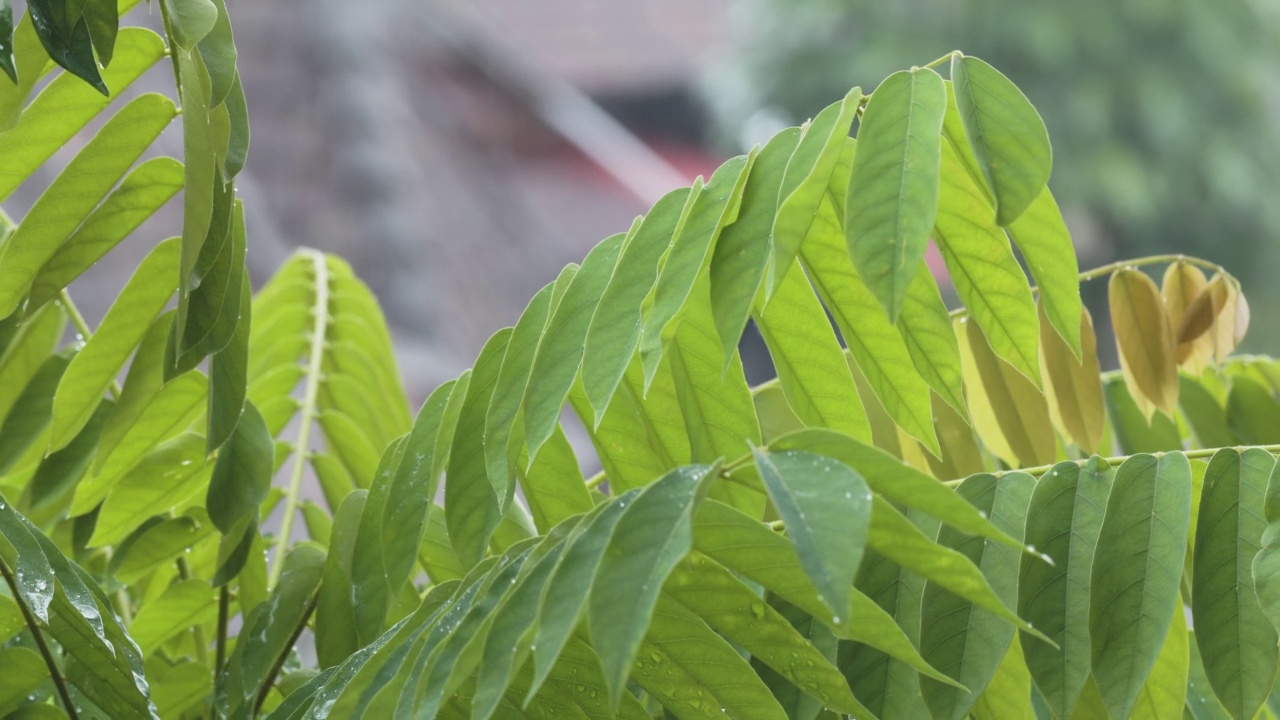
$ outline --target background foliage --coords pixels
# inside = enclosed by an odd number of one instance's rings
[[[254,295],[242,266],[250,234],[232,183],[249,141],[226,8],[209,0],[161,0],[168,42],[141,28],[116,29],[110,4],[35,3],[13,32],[12,84],[0,84],[10,127],[0,133],[0,189],[17,187],[97,116],[110,114],[19,223],[5,219],[0,252],[0,470],[0,662],[0,710],[6,717],[760,717],[1087,717],[1250,716],[1269,712],[1278,656],[1277,472],[1280,366],[1266,357],[1231,357],[1250,321],[1240,282],[1213,263],[1180,256],[1154,256],[1078,273],[1070,236],[1047,184],[1053,164],[1047,131],[1028,99],[990,64],[956,53],[887,77],[871,94],[855,88],[813,118],[664,197],[626,232],[608,237],[534,296],[516,324],[494,333],[471,369],[438,387],[413,417],[405,398],[385,322],[372,295],[339,258],[303,250]],[[182,188],[182,234],[155,244],[95,330],[82,319],[65,287]],[[1106,277],[1120,373],[1100,373],[1093,320],[1080,304],[1079,282]],[[778,378],[750,388],[736,347],[749,320],[761,330]],[[168,55],[180,104],[154,93],[116,104],[111,97]],[[562,425],[566,405],[585,427],[604,472],[587,480]],[[138,158],[174,118],[181,117],[185,161]],[[949,311],[923,258],[931,242],[941,253],[963,306]],[[320,481],[322,504],[300,498],[308,467]],[[37,77],[57,74],[30,99]]]

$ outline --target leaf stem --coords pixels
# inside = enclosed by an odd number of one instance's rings
[[[67,714],[71,720],[77,720],[78,716],[74,702],[70,695],[69,688],[36,620],[20,594],[16,579],[7,564],[0,557],[0,571],[11,590],[12,598],[18,607],[30,631],[52,679]]]
[[[317,592],[312,594],[311,598],[298,625],[294,630],[279,656],[273,662],[271,669],[265,677],[256,699],[254,709],[254,717],[258,714],[266,698],[291,650],[306,627],[309,620],[316,607],[319,593]]]
[[[68,316],[80,337],[85,343],[94,334],[80,311],[65,288],[59,291],[59,299],[66,311]],[[113,399],[118,399],[121,393],[121,388],[117,380],[113,379],[110,388]]]
[[[921,67],[931,69],[938,67],[945,63],[950,62],[955,57],[962,54],[959,50],[954,50],[941,57]]]
[[[1109,275],[1116,271],[1127,268],[1158,264],[1169,264],[1180,261],[1215,272],[1227,272],[1220,265],[1206,260],[1181,254],[1162,254],[1127,260],[1118,261],[1104,265],[1079,273],[1077,277],[1080,282],[1088,281]],[[966,315],[970,312],[966,306],[949,311],[949,316],[954,318]],[[1033,294],[1038,292],[1038,287],[1032,285],[1030,289]]]
[[[1273,454],[1280,453],[1280,444],[1244,446],[1230,446],[1211,448],[1204,448],[1181,451],[1165,451],[1154,453],[1139,453],[1135,455],[1145,454],[1161,455],[1167,452],[1179,452],[1189,459],[1210,458],[1220,450],[1232,448],[1241,451],[1254,448],[1263,450]],[[1022,472],[1035,476],[1040,476],[1049,471],[1059,463],[1025,468],[1019,468],[997,471],[993,474],[1000,476],[1015,472]],[[1134,455],[1121,455],[1101,459],[1112,466],[1120,464],[1134,456]],[[953,487],[961,483],[963,479],[946,481],[943,484]],[[1088,462],[1089,458],[1074,460],[1065,460],[1060,462],[1073,462],[1077,464]]]
[[[604,483],[608,479],[605,472],[602,470],[590,478],[585,482],[587,488],[595,488]]]
[[[287,550],[299,499],[300,488],[309,449],[311,428],[314,422],[328,322],[328,272],[324,255],[318,251],[306,250],[313,260],[315,275],[315,289],[314,318],[306,377],[306,384],[301,409],[300,425],[290,478],[285,497],[284,511],[279,532],[275,542],[274,556],[267,586],[274,587],[278,581],[283,568],[284,555]]]

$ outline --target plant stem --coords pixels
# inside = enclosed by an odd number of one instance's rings
[[[315,269],[315,288],[314,319],[306,378],[306,384],[301,409],[300,426],[290,479],[285,498],[284,512],[276,542],[268,586],[273,588],[278,581],[283,567],[284,554],[287,550],[299,499],[300,486],[309,450],[310,436],[315,414],[328,321],[328,270],[323,254],[314,250],[309,250]]]
[[[222,670],[225,663],[230,595],[229,587],[225,584],[220,588],[218,614],[214,672],[215,678]]]
[[[69,318],[83,341],[87,342],[94,333],[65,288],[59,291],[59,298]],[[110,388],[113,399],[118,399],[121,393],[119,382],[113,379]]]
[[[1182,261],[1198,267],[1216,272],[1226,272],[1223,268],[1215,263],[1190,256],[1179,254],[1162,254],[1115,262],[1104,265],[1079,273],[1077,277],[1080,282],[1088,281],[1109,275],[1115,271],[1127,268],[1158,264],[1167,264]],[[964,307],[950,311],[949,315],[953,318],[969,314],[969,309]],[[1032,285],[1030,289],[1033,294],[1038,293],[1038,287]]]
[[[604,483],[608,479],[605,472],[603,470],[598,473],[587,480],[585,484],[587,488],[594,488]]]
[[[18,607],[46,664],[51,677],[67,714],[71,720],[77,720],[78,716],[74,702],[71,697],[68,686],[36,620],[20,594],[16,579],[6,563],[0,558],[0,571],[11,590],[12,598]]]
[[[1040,476],[1051,470],[1056,464],[1024,468],[1018,468],[1000,471],[993,473],[998,476],[1014,472],[1023,472],[1035,476]],[[1224,448],[1202,448],[1185,451],[1168,451],[1172,452],[1180,452],[1189,459],[1209,458]],[[1252,448],[1257,448],[1272,453],[1280,453],[1280,444],[1272,444],[1270,445],[1248,446],[1229,446],[1241,450]],[[1122,463],[1134,455],[1118,456],[1103,458],[1104,461],[1113,466]],[[958,485],[963,480],[952,480],[945,483],[950,486]],[[1082,464],[1089,459],[1081,459],[1072,461],[1063,461]],[[1164,454],[1163,452],[1153,453],[1158,456]]]
[[[949,62],[956,56],[960,54],[959,50],[954,50],[941,57],[921,67],[932,69],[940,66],[945,63]]]
[[[279,656],[275,659],[269,672],[266,676],[255,701],[254,716],[258,714],[290,651],[305,628],[311,615],[315,610],[319,593],[313,594],[301,619]]]

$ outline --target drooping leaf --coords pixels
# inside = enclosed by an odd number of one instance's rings
[[[261,503],[266,499],[274,468],[274,443],[261,415],[252,403],[246,403],[242,414],[229,440],[219,451],[209,483],[205,505],[212,521],[225,535],[243,517],[257,514]]]
[[[964,689],[923,678],[920,684],[925,701],[934,717],[956,719],[965,717],[997,671],[1013,638],[1014,628],[995,614],[980,608],[931,581],[925,585],[922,599],[920,648],[923,657],[962,685]],[[1035,479],[1024,473],[1010,473],[997,478],[989,474],[972,476],[957,486],[956,492],[994,519],[1000,528],[1015,537],[1021,537],[1026,521],[1027,506],[1035,485]],[[975,563],[1005,606],[1016,606],[1018,591],[1018,565],[1021,554],[1018,550],[944,527],[938,533],[939,546],[954,548]]]
[[[602,295],[618,261],[625,235],[617,234],[603,241],[589,252],[548,322],[533,362],[523,400],[525,442],[529,452],[528,463],[534,461],[542,445],[553,433],[574,380],[584,352],[584,344],[592,319],[593,312]]]
[[[859,150],[855,155],[846,196],[844,226],[849,250],[859,274],[880,302],[891,322],[897,322],[907,288],[921,263],[937,210],[939,189],[940,135],[947,97],[942,79],[928,68],[899,72],[889,76],[878,86],[864,112],[858,132]]]
[[[840,624],[840,615],[850,604],[849,592],[860,563],[871,512],[871,492],[862,476],[847,466],[830,458],[802,451],[767,452],[758,449],[754,452],[756,464],[771,499],[783,520],[803,566],[831,611],[833,624]]]
[[[289,652],[312,612],[324,569],[325,554],[314,547],[298,546],[287,555],[280,579],[267,600],[249,613],[234,649],[228,659],[224,672],[220,675],[216,695],[216,703],[231,718],[250,718],[254,716],[260,703],[258,698],[266,694],[263,686],[285,654]]]
[[[1252,564],[1258,552],[1266,523],[1261,514],[1267,485],[1276,463],[1274,456],[1264,450],[1253,448],[1245,450],[1223,449],[1213,455],[1205,475],[1194,542],[1195,559],[1191,603],[1197,633],[1196,639],[1210,685],[1226,709],[1236,718],[1253,718],[1270,693],[1280,659],[1276,632],[1262,610],[1255,595]]]
[[[124,175],[130,167],[175,116],[176,109],[172,101],[158,94],[147,94],[139,97],[121,109],[75,157],[35,204],[6,243],[0,256],[0,315],[7,315],[17,308],[41,268]]]
[[[989,208],[986,198],[965,171],[955,150],[949,145],[944,145],[941,154],[941,183],[934,237],[958,294],[972,317],[981,328],[995,354],[1039,386],[1040,380],[1037,352],[1039,332],[1035,304],[1025,275],[1013,255],[1009,240],[992,219],[983,219]]]
[[[770,258],[772,229],[780,200],[778,195],[788,163],[800,140],[800,128],[789,128],[775,135],[760,151],[750,170],[744,190],[738,219],[723,230],[714,250],[710,265],[711,300],[716,330],[721,342],[724,362],[730,362],[744,330],[753,302],[760,287]],[[587,365],[584,360],[584,379]]]
[[[822,305],[814,294],[803,271],[798,268],[788,273],[775,289],[773,297],[766,308],[757,307],[755,313],[756,324],[768,347],[783,390],[791,407],[806,426],[830,428],[861,440],[870,440],[870,428],[847,363]],[[915,427],[917,433],[932,438],[929,434]],[[838,258],[847,263],[837,245]],[[886,334],[898,339],[891,327]]]
[[[1053,196],[1046,188],[1018,219],[1005,229],[1019,250],[1037,286],[1038,295],[1043,304],[1045,317],[1075,355],[1079,356],[1081,347],[1078,329],[1083,308],[1079,288],[1079,267],[1069,231]]]
[[[175,288],[179,246],[175,239],[164,241],[147,255],[106,314],[99,327],[69,365],[60,382],[53,403],[52,430],[50,449],[55,450],[65,447],[85,425],[129,356],[142,340],[150,324],[160,313],[171,297]]]
[[[626,240],[616,267],[597,305],[586,336],[582,362],[582,380],[593,420],[590,425],[599,425],[640,341],[642,322],[641,304],[654,285],[659,271],[659,261],[675,238],[680,235],[693,203],[702,190],[696,183],[694,190],[680,188],[665,195],[655,203],[633,234]]]
[[[1161,287],[1161,293],[1170,321],[1170,327],[1175,331],[1176,352],[1179,365],[1196,374],[1200,373],[1213,360],[1213,337],[1206,332],[1195,338],[1184,340],[1181,336],[1181,328],[1193,303],[1208,283],[1202,271],[1190,263],[1180,260],[1172,263],[1166,268]]]
[[[1085,453],[1096,452],[1102,440],[1106,419],[1094,329],[1090,314],[1086,310],[1080,314],[1079,343],[1079,358],[1073,355],[1066,342],[1047,322],[1045,304],[1042,298],[1038,306],[1040,314],[1040,363],[1045,386],[1045,396],[1054,426],[1064,437],[1069,438]]]
[[[247,273],[241,273],[240,278],[240,289],[239,316],[236,321],[235,329],[228,344],[213,354],[210,364],[210,381],[207,411],[208,418],[207,451],[221,447],[231,435],[246,407],[251,404],[247,399],[249,340],[251,333],[251,292]],[[268,435],[274,437],[278,432],[272,424],[266,424]],[[275,399],[283,399],[282,394]]]
[[[923,263],[908,287],[902,310],[897,323],[897,328],[905,343],[916,370],[929,386],[949,405],[967,421],[968,411],[962,388],[962,370],[958,342],[952,329],[948,311],[942,300],[938,286],[928,266]]]
[[[765,292],[769,301],[793,270],[794,261],[818,217],[826,198],[833,173],[837,170],[854,117],[862,102],[861,88],[854,88],[840,102],[830,105],[804,126],[798,143],[787,165],[778,191],[777,212],[772,225],[772,250]]]
[[[452,545],[464,567],[471,568],[482,558],[500,518],[500,504],[505,498],[499,499],[486,477],[483,435],[485,416],[499,372],[501,360],[511,333],[509,327],[492,336],[478,357],[456,420],[456,431],[447,438],[439,437],[452,443],[447,455],[448,469],[445,487],[445,514]],[[437,458],[443,463],[445,458],[437,451]]]
[[[672,472],[639,493],[621,514],[604,551],[590,591],[587,616],[593,644],[600,656],[610,694],[611,707],[617,707],[629,672],[639,652],[663,584],[670,573],[692,547],[692,520],[700,487],[714,471],[714,467],[694,465]]]
[[[1168,453],[1161,456],[1133,455],[1117,469],[1096,547],[1107,549],[1096,560],[1091,573],[1090,633],[1092,641],[1092,669],[1103,700],[1113,717],[1128,717],[1153,666],[1179,597],[1182,563],[1186,548],[1190,512],[1191,474],[1188,460],[1180,453]]]
[[[691,205],[679,231],[673,238],[652,290],[652,300],[645,299],[640,345],[646,388],[650,385],[674,330],[671,326],[678,318],[698,279],[711,261],[715,246],[722,231],[736,217],[754,156],[738,156],[727,161],[719,167],[704,187],[691,196]]]
[[[1071,461],[1057,464],[1039,480],[1031,497],[1026,519],[1026,542],[1053,560],[1052,564],[1029,554],[1022,558],[1018,588],[1019,614],[1055,642],[1057,649],[1029,635],[1021,634],[1021,644],[1030,675],[1056,717],[1069,719],[1090,672],[1091,648],[1088,628],[1092,565],[1114,472],[1104,461],[1096,456],[1083,465]]]
[[[956,101],[963,121],[966,136],[995,199],[997,221],[1001,225],[1008,225],[1017,220],[1045,189],[1052,166],[1052,154],[1047,131],[1039,115],[1026,97],[1007,77],[982,60],[957,53],[952,57],[951,71]]]
[[[1131,394],[1148,421],[1157,408],[1169,416],[1175,409],[1178,389],[1174,338],[1159,290],[1146,274],[1134,269],[1122,269],[1113,274],[1109,283],[1109,294],[1111,313],[1122,370]]]
[[[988,449],[1003,461],[1014,467],[1025,467],[1049,464],[1055,459],[1056,445],[1047,400],[1029,379],[994,353],[976,322],[969,318],[958,318],[955,322],[955,333],[960,343],[966,386],[966,397],[974,427]]]

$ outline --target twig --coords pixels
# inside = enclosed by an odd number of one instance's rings
[[[20,594],[16,579],[6,563],[0,558],[0,571],[11,590],[13,599],[19,608],[46,665],[67,714],[71,720],[78,720],[78,715],[75,704],[70,695],[69,688],[36,620]]]

